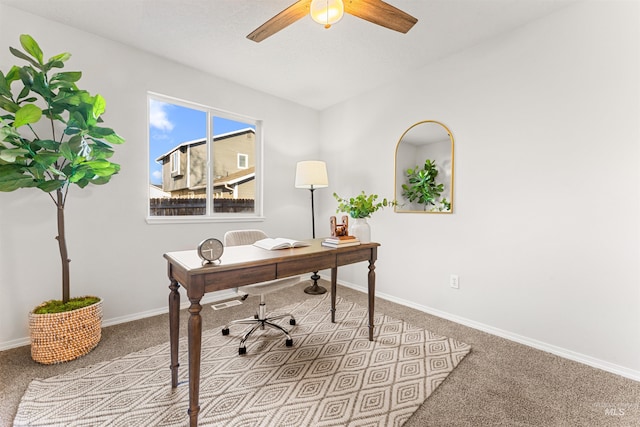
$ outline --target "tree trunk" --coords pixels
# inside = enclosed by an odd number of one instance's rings
[[[69,267],[70,261],[67,250],[65,232],[64,209],[64,195],[61,189],[57,189],[57,199],[56,203],[57,211],[57,221],[58,235],[56,238],[58,241],[62,265],[62,299],[63,303],[68,303],[70,296],[70,271]]]

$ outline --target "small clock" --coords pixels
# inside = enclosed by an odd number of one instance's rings
[[[222,255],[224,251],[224,247],[221,241],[215,238],[207,238],[200,243],[197,248],[197,252],[199,257],[203,260],[203,264],[213,263],[213,262],[218,260]]]

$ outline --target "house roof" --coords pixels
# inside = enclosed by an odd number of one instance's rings
[[[206,142],[206,138],[202,138],[198,139],[184,142],[174,147],[169,151],[161,155],[154,160],[158,163],[161,163],[161,160],[182,147],[189,146],[193,146],[203,144]],[[244,134],[251,133],[255,134],[255,130],[251,128],[242,129],[213,136],[213,142]]]
[[[229,185],[233,185],[250,179],[255,178],[255,167],[251,167],[246,169],[245,169],[214,180],[214,186]]]

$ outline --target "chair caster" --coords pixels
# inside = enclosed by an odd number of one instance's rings
[[[292,347],[293,345],[293,340],[291,339],[287,339],[286,342],[286,346],[288,347]]]
[[[289,324],[292,325],[296,325],[296,323],[295,319],[291,318],[293,319],[290,319]]]
[[[222,331],[222,335],[225,336],[229,335],[230,331],[229,332],[229,328],[223,328]]]
[[[246,354],[246,347],[240,347],[239,350],[239,355],[243,355]]]

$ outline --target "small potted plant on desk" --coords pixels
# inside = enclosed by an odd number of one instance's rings
[[[69,53],[58,54],[45,61],[38,43],[29,35],[20,35],[20,41],[23,51],[10,47],[11,54],[27,63],[21,66],[15,65],[5,73],[0,70],[0,191],[8,192],[23,188],[36,188],[45,191],[55,205],[57,216],[57,238],[62,265],[62,300],[48,301],[35,308],[29,315],[32,358],[37,362],[49,364],[72,360],[89,352],[97,345],[101,337],[102,301],[96,297],[70,298],[69,258],[66,245],[64,212],[69,188],[73,183],[82,189],[90,184],[106,184],[121,167],[107,160],[114,154],[111,145],[125,142],[113,129],[101,126],[106,104],[101,95],[92,96],[87,91],[78,89],[76,83],[81,77],[81,72],[68,72],[58,71],[70,57]]]
[[[343,198],[334,192],[333,195],[338,202],[338,206],[336,212],[347,212],[353,220],[350,224],[349,233],[355,236],[363,243],[367,243],[371,241],[370,234],[370,226],[367,220],[372,214],[378,210],[388,206],[393,206],[397,203],[383,198],[382,201],[378,201],[378,194],[372,194],[368,195],[363,191],[355,197],[347,198]]]

